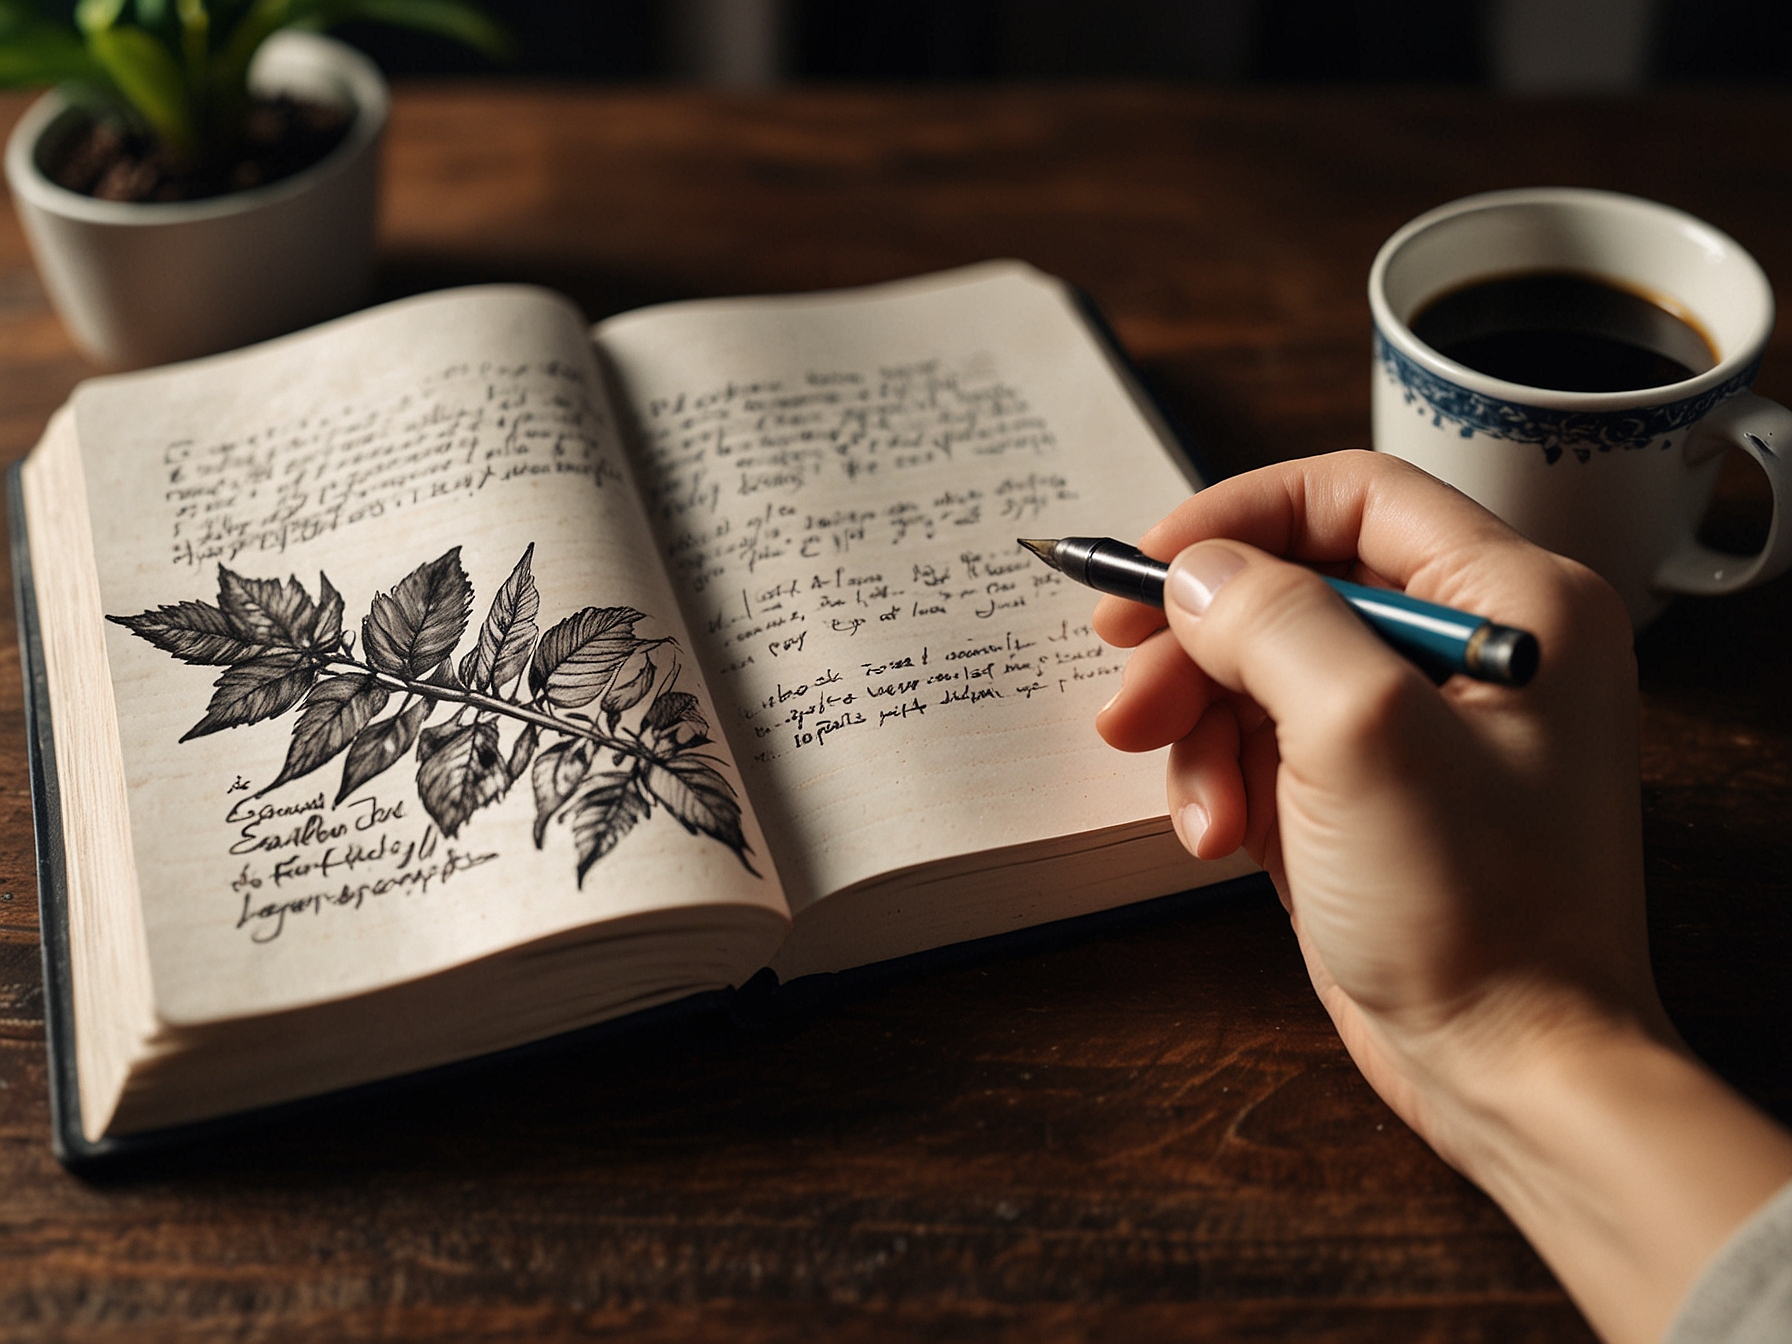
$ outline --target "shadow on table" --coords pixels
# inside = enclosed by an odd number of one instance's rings
[[[1102,1101],[1140,1085],[1137,1068],[1122,1060],[1072,1067],[1061,1051],[1086,1053],[1088,1034],[1155,1041],[1162,1028],[1188,1029],[1196,1057],[1254,1018],[1275,1046],[1306,1053],[1333,1036],[1307,984],[1284,916],[1263,877],[1257,877],[847,973],[775,987],[768,973],[731,996],[719,994],[650,1014],[647,1022],[611,1024],[491,1059],[316,1101],[215,1128],[199,1140],[83,1173],[100,1185],[128,1185],[165,1178],[282,1184],[300,1176],[424,1168],[483,1175],[609,1170],[637,1175],[671,1162],[688,1183],[692,1163],[778,1162],[806,1150],[854,1149],[857,1161],[889,1144],[964,1149],[984,1161],[1012,1147],[1002,1129],[1059,1125],[1057,1144],[1068,1152],[1115,1120]],[[1335,1047],[1352,1103],[1330,1122],[1367,1130],[1381,1107]],[[1028,1085],[1061,1068],[1070,1087]],[[1177,1068],[1151,1087],[1186,1082]],[[1275,1047],[1258,1063],[1275,1072]],[[1292,1055],[1278,1067],[1297,1074]]]
[[[1637,639],[1643,698],[1643,797],[1652,954],[1665,1002],[1690,1046],[1729,1080],[1784,1121],[1792,1124],[1792,997],[1785,992],[1785,967],[1792,962],[1792,701],[1785,690],[1792,663],[1792,577],[1725,599],[1679,599]]]

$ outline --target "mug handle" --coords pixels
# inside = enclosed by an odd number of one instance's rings
[[[1653,577],[1653,587],[1664,592],[1698,595],[1721,595],[1772,579],[1792,567],[1792,526],[1788,526],[1787,508],[1792,505],[1792,412],[1775,402],[1744,391],[1724,400],[1701,420],[1687,440],[1683,453],[1689,466],[1706,462],[1733,448],[1747,452],[1760,466],[1771,485],[1773,513],[1763,550],[1753,556],[1738,556],[1717,551],[1690,537],[1664,559]]]

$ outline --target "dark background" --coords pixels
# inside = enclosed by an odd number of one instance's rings
[[[1369,81],[1535,86],[1524,74],[1524,43],[1549,45],[1564,24],[1594,49],[1640,39],[1642,55],[1621,80],[1594,80],[1603,87],[1631,88],[1685,80],[1782,81],[1792,76],[1792,6],[1777,0],[741,0],[738,7],[770,18],[777,37],[769,76],[776,81],[1133,78],[1292,82]],[[716,77],[714,65],[692,51],[691,28],[711,26],[732,0],[488,0],[488,10],[511,26],[522,48],[511,74],[631,82]],[[444,41],[358,24],[339,31],[397,74],[483,74],[493,65]],[[1520,49],[1502,60],[1498,35],[1502,24],[1518,23]]]

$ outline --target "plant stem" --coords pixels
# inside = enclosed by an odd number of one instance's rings
[[[444,686],[429,682],[418,682],[385,672],[340,653],[327,656],[325,666],[343,667],[374,678],[381,685],[430,699],[462,704],[480,710],[504,715],[558,733],[586,738],[602,748],[639,757],[646,755],[639,744],[612,737],[580,723],[558,718],[529,706],[515,703],[461,688]]]

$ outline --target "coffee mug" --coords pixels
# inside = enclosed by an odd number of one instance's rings
[[[1749,391],[1774,320],[1773,293],[1757,262],[1730,237],[1690,215],[1657,203],[1605,191],[1545,188],[1486,193],[1446,204],[1408,223],[1383,245],[1370,272],[1369,295],[1376,333],[1372,401],[1374,447],[1414,463],[1471,496],[1537,543],[1587,564],[1618,589],[1638,629],[1654,618],[1674,594],[1722,594],[1765,581],[1792,567],[1792,530],[1786,518],[1792,412]],[[1548,360],[1549,341],[1517,341],[1518,363],[1500,366],[1498,348],[1464,345],[1452,359],[1413,333],[1454,296],[1491,293],[1483,308],[1526,285],[1563,291],[1535,302],[1573,309],[1588,294],[1592,307],[1636,302],[1709,352],[1699,370],[1663,363],[1665,381],[1621,390],[1568,391],[1532,382],[1574,382],[1574,378],[1512,373]],[[1726,451],[1745,451],[1760,465],[1772,487],[1773,513],[1765,547],[1753,557],[1724,554],[1699,543],[1696,535]],[[1469,366],[1463,349],[1492,350],[1474,359],[1504,377]]]

